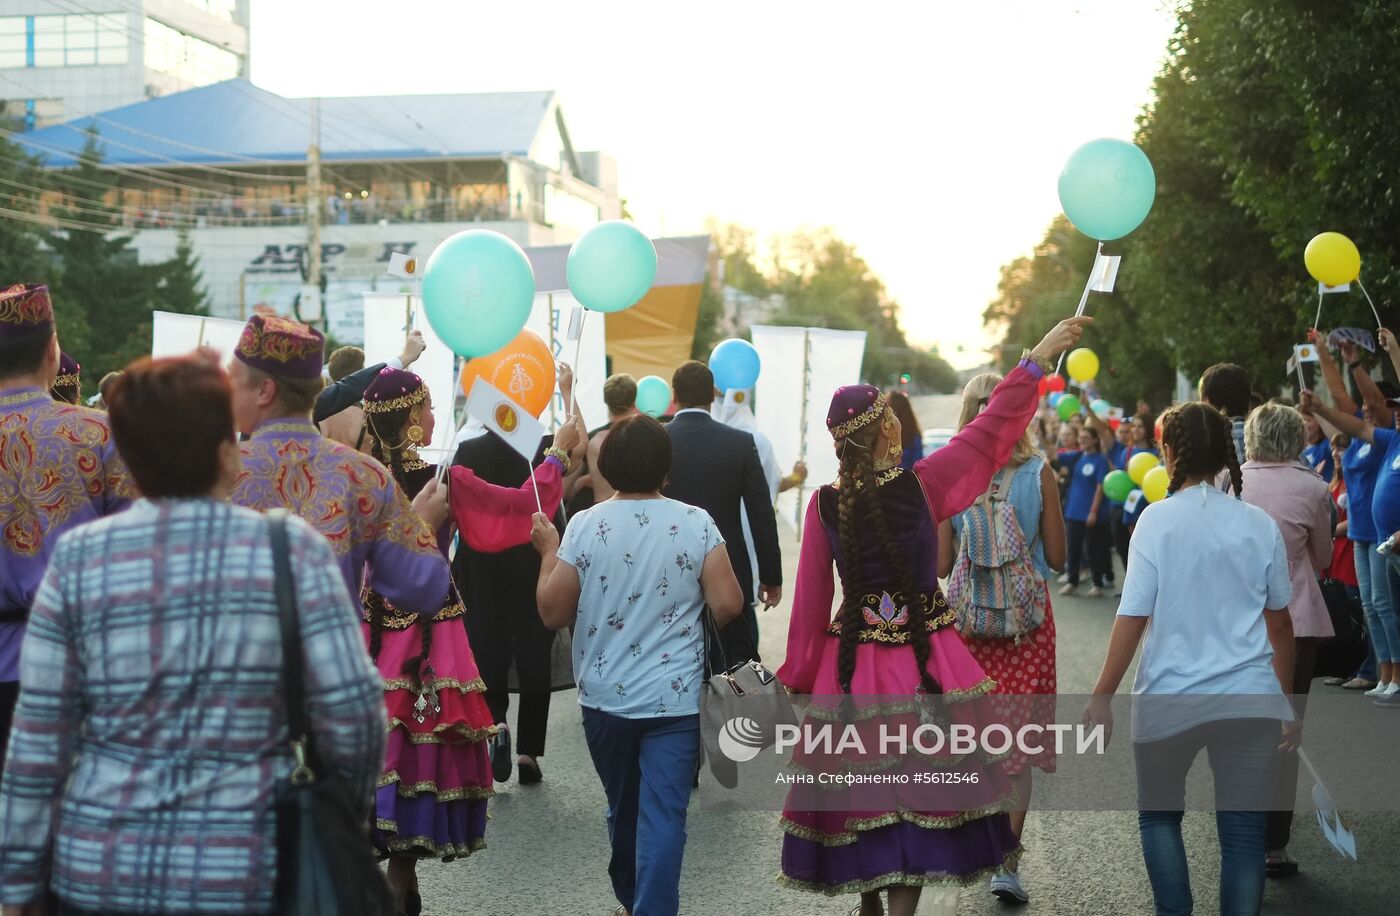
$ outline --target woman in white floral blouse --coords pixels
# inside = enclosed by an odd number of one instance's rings
[[[687,804],[700,749],[699,705],[704,649],[702,610],[708,604],[720,628],[740,614],[743,598],[721,536],[707,512],[659,495],[671,466],[671,442],[661,425],[645,415],[616,422],[601,449],[597,470],[618,493],[572,520],[561,547],[555,527],[542,515],[535,515],[533,542],[543,557],[537,597],[542,621],[554,630],[574,624],[573,664],[588,745],[607,797],[612,856],[609,870],[619,905],[617,912],[665,916],[677,913]]]

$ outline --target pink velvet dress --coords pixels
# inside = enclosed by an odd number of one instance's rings
[[[377,792],[372,839],[381,856],[400,855],[451,861],[485,847],[487,801],[494,793],[487,740],[497,731],[484,698],[485,689],[464,627],[462,602],[454,586],[432,615],[430,644],[423,660],[424,633],[418,612],[400,609],[366,586],[361,595],[365,610],[364,635],[372,645],[372,618],[380,619],[377,664],[383,680],[390,729],[384,768]],[[450,502],[459,531],[470,546],[482,550],[501,550],[528,542],[536,502],[531,481],[514,490],[481,482],[466,468],[450,468]],[[533,474],[547,515],[557,510],[562,494],[562,468],[556,459],[549,459]],[[437,473],[435,467],[406,472],[406,491],[411,498]],[[438,537],[444,551],[450,539],[446,529]]]
[[[862,615],[850,692],[863,748],[805,754],[800,744],[792,760],[795,770],[829,774],[884,772],[912,777],[883,789],[821,787],[821,806],[810,804],[816,790],[794,785],[783,814],[782,884],[832,894],[873,891],[892,885],[967,884],[1015,861],[1021,851],[1006,814],[1013,806],[1012,790],[998,759],[982,754],[932,759],[920,754],[888,755],[873,734],[880,726],[917,728],[927,704],[911,639],[926,638],[929,648],[928,670],[942,689],[946,722],[978,725],[992,722],[988,710],[968,701],[989,693],[994,687],[952,626],[954,616],[937,583],[937,522],[965,510],[987,487],[1024,432],[1036,409],[1038,372],[1018,366],[994,392],[986,409],[947,445],[881,485],[877,495],[893,537],[907,552],[905,561],[920,595],[906,595],[870,524],[858,524],[859,558],[844,557],[837,523],[837,489],[828,485],[814,494],[806,517],[785,662],[776,676],[796,694],[810,694],[806,725],[848,718],[838,674],[840,614],[831,614],[838,567],[847,589],[845,606]],[[919,784],[916,773],[943,766],[976,776],[975,783],[941,786]],[[929,632],[913,634],[907,609],[915,599],[925,606]]]

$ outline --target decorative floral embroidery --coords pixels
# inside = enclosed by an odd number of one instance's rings
[[[670,586],[669,580],[664,573],[656,586],[656,590],[661,597],[665,597]]]
[[[624,627],[624,619],[619,611],[615,610],[609,614],[606,623],[615,630],[621,631]]]
[[[669,527],[669,535],[674,543],[680,532],[680,527],[674,524]]]
[[[641,642],[634,641],[630,646],[631,652],[633,657],[640,657],[642,650]]]
[[[611,531],[611,527],[605,519],[600,519],[597,524],[596,532],[596,536],[605,546],[607,543],[607,536]]]
[[[639,526],[643,528],[650,524],[650,519],[644,508],[642,512],[634,514]]]
[[[688,552],[683,552],[675,557],[675,563],[680,571],[689,571],[693,572],[695,568],[693,562],[689,556]]]

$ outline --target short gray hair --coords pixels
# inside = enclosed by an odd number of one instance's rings
[[[1271,403],[1267,403],[1255,409],[1248,417],[1245,426],[1245,443],[1247,456],[1250,461],[1275,462],[1286,462],[1299,460],[1305,446],[1305,425],[1302,415],[1293,407]]]

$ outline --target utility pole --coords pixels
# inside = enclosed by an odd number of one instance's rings
[[[309,303],[303,301],[303,312],[308,311],[320,320],[323,329],[327,328],[324,304],[321,300],[322,252],[321,235],[321,221],[323,201],[321,186],[320,121],[320,98],[311,99],[310,118],[310,134],[307,159],[307,190],[308,268],[303,297],[311,296],[316,304],[309,311],[306,307]]]

